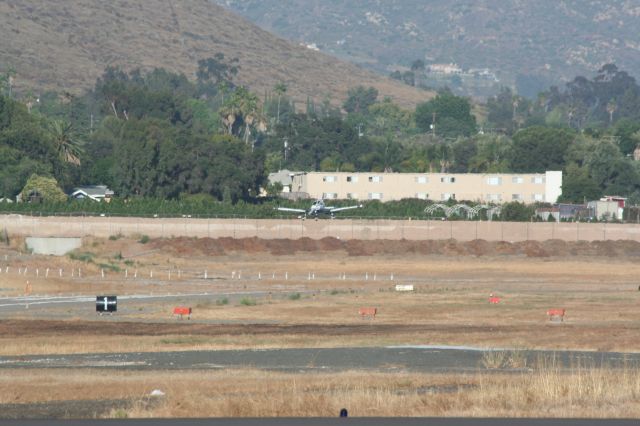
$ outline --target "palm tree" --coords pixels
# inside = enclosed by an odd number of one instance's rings
[[[49,132],[51,136],[57,153],[62,161],[76,165],[80,165],[81,163],[80,157],[83,152],[83,148],[84,142],[77,138],[76,132],[71,123],[61,120],[53,120],[49,128]]]
[[[229,97],[219,110],[223,123],[226,125],[228,134],[231,135],[233,134],[233,126],[237,118],[241,113],[239,104],[238,99],[235,95]]]
[[[255,124],[258,130],[266,129],[265,124],[266,121],[258,105],[258,97],[244,88],[240,88],[233,94],[237,96],[238,104],[241,115],[242,115],[245,126],[244,134],[245,144],[249,144],[249,139],[251,132],[251,126]]]
[[[277,118],[276,123],[279,124],[280,109],[281,97],[285,94],[287,90],[287,86],[282,82],[280,82],[275,85],[274,90],[278,96],[277,107]]]

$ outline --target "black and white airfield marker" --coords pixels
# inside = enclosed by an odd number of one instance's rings
[[[107,313],[111,314],[117,311],[117,296],[96,296],[96,310],[101,316],[103,313]]]

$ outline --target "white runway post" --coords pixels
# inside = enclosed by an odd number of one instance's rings
[[[376,281],[377,277],[377,276],[374,272],[373,280]]]
[[[71,277],[73,278],[75,275],[75,268],[72,268],[72,273]]]
[[[59,276],[62,277],[63,271],[61,267],[59,270]]]
[[[288,280],[288,272],[285,272],[285,280]]]
[[[129,278],[128,277],[128,269],[125,269],[125,279]]]
[[[390,280],[393,281],[394,279],[394,277],[393,272],[390,276]]]
[[[261,280],[261,274],[259,271],[258,276],[258,280]]]
[[[206,280],[208,276],[206,269],[204,272],[204,279]]]
[[[134,272],[134,279],[137,278],[137,268]]]
[[[315,280],[315,273],[312,273],[312,280]]]
[[[27,274],[27,269],[29,268],[25,267],[24,272],[25,277]]]
[[[39,277],[39,270],[40,269],[36,268],[36,277]]]
[[[241,279],[241,275],[242,271],[239,271],[238,274],[238,279]]]
[[[45,278],[48,278],[49,272],[49,268],[47,268],[45,274]]]
[[[272,277],[272,279],[275,279],[275,272],[273,272]]]
[[[234,279],[235,279],[235,276],[236,272],[234,271],[232,271],[231,278]]]
[[[78,277],[81,278],[81,270],[79,267],[78,272]]]
[[[308,275],[308,280],[311,280],[311,272],[309,272]]]
[[[152,280],[153,276],[153,270],[150,270],[150,277]]]
[[[365,280],[368,281],[368,273],[369,272],[365,273]]]
[[[101,276],[103,280],[104,278],[105,273],[104,275],[104,269],[101,269]]]
[[[168,273],[168,279],[170,282],[171,278],[171,270],[169,270]]]

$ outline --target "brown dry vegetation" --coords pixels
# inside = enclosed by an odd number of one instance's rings
[[[64,353],[145,351],[297,347],[370,346],[397,344],[441,344],[495,347],[640,351],[637,339],[640,328],[637,250],[635,243],[564,243],[553,241],[537,244],[429,242],[362,243],[327,240],[284,241],[183,239],[156,240],[144,245],[125,238],[116,240],[87,239],[82,250],[94,253],[94,262],[21,254],[14,249],[0,249],[1,266],[39,268],[83,268],[83,278],[31,278],[35,293],[85,294],[106,291],[122,294],[204,291],[226,293],[235,291],[262,292],[252,307],[232,298],[227,305],[216,304],[215,298],[195,304],[191,322],[171,319],[171,302],[161,302],[141,310],[118,313],[114,321],[104,321],[72,311],[57,311],[55,318],[31,309],[7,314],[0,311],[0,355]],[[92,370],[4,370],[0,378],[0,403],[26,403],[64,399],[132,399],[132,407],[103,416],[333,416],[345,405],[353,416],[507,416],[640,417],[640,373],[634,368],[610,370],[577,365],[566,371],[550,361],[527,366],[517,352],[487,354],[477,374],[453,375],[348,372],[330,375],[316,373],[296,374],[245,370],[215,371],[127,372]],[[109,262],[125,267],[128,259],[143,275],[155,269],[156,279],[124,280],[122,273],[111,272],[102,282],[98,263]],[[14,273],[0,275],[1,296],[21,293],[25,277]],[[549,307],[566,307],[568,316],[563,324],[550,324],[545,314]],[[356,313],[360,306],[378,306],[377,319],[363,321]],[[158,404],[147,404],[149,391],[158,388],[168,393]],[[406,295],[392,291],[395,283],[414,283],[416,290]],[[504,364],[523,371],[515,374],[485,372]],[[186,271],[181,279],[163,277],[168,269]],[[491,292],[504,298],[499,305],[490,305],[486,299]],[[206,269],[214,279],[207,283],[196,275]],[[231,280],[231,271],[243,271],[243,279]],[[361,247],[356,256],[348,254],[353,246]],[[347,274],[348,280],[337,280],[337,274]],[[307,279],[311,270],[317,279]],[[255,279],[260,270],[264,280]]]
[[[276,37],[212,2],[192,0],[168,3],[160,0],[149,0],[142,2],[106,2],[94,0],[78,0],[71,3],[65,0],[50,0],[45,3],[35,0],[16,0],[0,4],[0,64],[11,65],[17,70],[16,83],[20,89],[50,89],[75,92],[92,87],[107,65],[117,65],[129,70],[136,68],[147,70],[156,67],[182,73],[191,79],[195,74],[198,60],[222,53],[228,58],[239,58],[240,71],[236,83],[248,86],[257,94],[272,89],[277,82],[284,82],[288,88],[287,94],[302,104],[309,96],[320,103],[326,96],[335,104],[341,105],[349,88],[360,85],[377,87],[382,98],[388,96],[401,105],[411,107],[433,96],[432,92],[423,91],[366,71],[354,65],[294,44]]]
[[[389,374],[352,371],[339,374],[294,374],[246,370],[167,372],[118,372],[99,370],[23,370],[7,372],[0,377],[0,403],[24,403],[63,400],[97,400],[126,398],[134,401],[133,407],[125,412],[107,413],[106,417],[120,416],[139,417],[209,417],[336,416],[341,408],[347,407],[351,416],[507,416],[580,417],[640,417],[640,376],[637,371],[600,369],[578,366],[569,372],[561,372],[552,361],[541,367],[519,374],[476,374],[453,375],[402,373]],[[167,394],[156,404],[148,405],[150,391],[158,388]]]

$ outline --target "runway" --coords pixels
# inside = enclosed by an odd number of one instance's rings
[[[291,372],[336,372],[353,370],[379,372],[454,373],[465,373],[483,371],[526,371],[542,363],[566,370],[589,367],[626,368],[640,366],[640,353],[565,351],[522,351],[522,356],[526,357],[525,367],[496,369],[488,368],[482,361],[488,351],[480,348],[461,348],[441,346],[408,346],[401,347],[296,348],[290,349],[232,350],[182,351],[117,353],[102,353],[54,355],[0,356],[0,368],[105,368],[147,370],[176,370],[246,368]],[[509,352],[505,349],[497,351]]]

